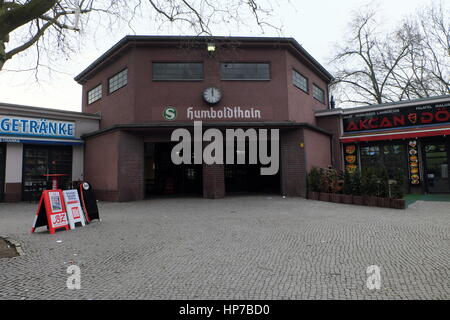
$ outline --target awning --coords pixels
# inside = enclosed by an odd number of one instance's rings
[[[410,131],[397,132],[383,133],[374,133],[362,135],[345,136],[340,139],[342,143],[359,142],[371,141],[390,140],[407,139],[423,137],[439,136],[450,135],[450,128],[431,129]]]
[[[84,141],[80,139],[55,139],[33,138],[29,137],[9,136],[4,136],[0,135],[0,143],[11,143],[34,144],[38,144],[61,145],[81,145],[85,142]]]

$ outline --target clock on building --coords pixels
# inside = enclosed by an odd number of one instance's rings
[[[217,104],[221,99],[222,95],[221,90],[215,87],[208,87],[208,88],[204,90],[203,95],[204,100],[208,103],[211,104]]]

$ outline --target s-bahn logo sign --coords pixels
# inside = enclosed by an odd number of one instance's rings
[[[164,119],[170,121],[175,120],[177,116],[177,109],[173,107],[168,107],[164,109],[163,114]]]
[[[446,103],[444,104],[440,104],[400,108],[384,110],[348,115],[343,117],[344,132],[355,132],[362,131],[386,129],[417,126],[439,124],[450,123],[450,103]]]

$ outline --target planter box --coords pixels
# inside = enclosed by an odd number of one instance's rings
[[[321,192],[319,196],[319,200],[321,201],[325,201],[329,202],[330,200],[330,194],[328,193],[323,193]]]
[[[342,199],[341,203],[348,204],[353,204],[353,197],[352,195],[344,194],[342,195]]]
[[[405,200],[401,199],[390,199],[390,207],[396,209],[405,209],[406,205],[405,204]]]
[[[308,199],[315,200],[319,200],[319,192],[314,192],[310,191],[309,193],[308,191]]]
[[[386,198],[378,197],[378,206],[381,207],[386,208],[390,208],[391,206],[391,202],[389,198]]]
[[[337,203],[341,203],[341,196],[342,195],[338,194],[333,193],[332,195],[331,193],[331,202]]]
[[[364,205],[363,196],[358,196],[354,195],[352,196],[353,204],[358,205]]]
[[[369,206],[371,206],[376,207],[378,203],[378,197],[372,196],[363,196],[364,200],[364,205]]]

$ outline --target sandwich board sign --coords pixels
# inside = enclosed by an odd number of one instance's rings
[[[65,228],[63,229],[68,230],[68,224],[65,205],[63,198],[62,190],[46,190],[42,192],[41,197],[36,214],[31,232],[33,233],[37,227],[46,226],[51,234],[54,234],[56,229]]]
[[[63,191],[64,199],[66,207],[68,220],[71,230],[75,229],[75,224],[79,222],[83,226],[85,226],[85,219],[83,210],[80,201],[77,189]]]
[[[87,221],[90,222],[95,219],[101,220],[99,216],[99,210],[97,205],[97,201],[91,185],[87,182],[81,182],[78,187],[78,191],[80,196],[82,205],[85,213]]]

